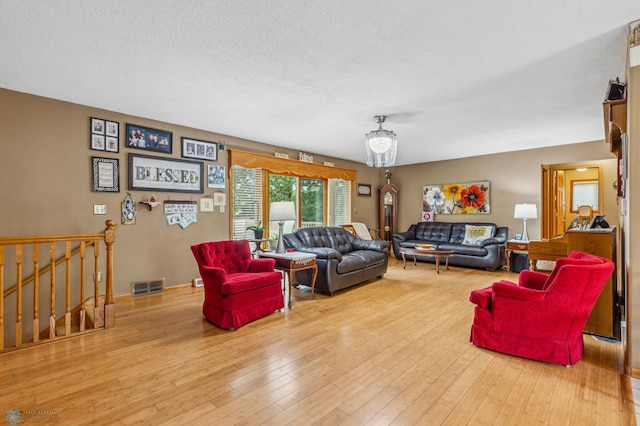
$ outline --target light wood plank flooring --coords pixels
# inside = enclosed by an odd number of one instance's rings
[[[585,335],[586,351],[582,362],[568,368],[513,357],[474,347],[468,341],[474,306],[468,300],[469,292],[501,279],[518,279],[516,274],[456,268],[436,274],[433,264],[419,263],[404,270],[394,258],[385,278],[328,297],[321,295],[313,301],[308,291],[293,290],[294,308],[255,321],[234,332],[219,330],[201,317],[202,288],[181,287],[153,295],[116,298],[116,328],[0,355],[0,416],[11,410],[54,412],[49,419],[65,425],[85,424],[306,425],[484,425],[623,425],[636,424],[630,379],[623,374],[622,345],[602,342]]]

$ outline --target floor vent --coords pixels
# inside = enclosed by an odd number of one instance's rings
[[[203,285],[203,280],[200,278],[194,278],[192,281],[192,287],[202,287]]]
[[[135,282],[131,284],[131,291],[134,296],[153,293],[162,292],[164,288],[164,278],[162,279],[147,281],[143,281]]]

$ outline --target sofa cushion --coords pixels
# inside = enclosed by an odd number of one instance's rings
[[[415,234],[415,239],[425,241],[436,242],[448,242],[450,239],[452,223],[444,222],[421,222],[416,225]]]
[[[483,257],[487,255],[487,249],[483,247],[458,244],[452,244],[444,243],[437,246],[438,250],[451,250],[455,251],[455,254],[459,255],[472,256]]]
[[[492,223],[480,222],[462,222],[460,223],[453,223],[450,237],[449,242],[452,243],[462,244],[464,240],[466,233],[466,225],[481,226],[489,226],[493,228],[492,233],[492,237],[496,235],[496,225]]]
[[[480,246],[483,241],[492,237],[493,233],[494,227],[486,225],[471,225],[467,224],[465,227],[465,235],[462,243],[463,245]]]
[[[365,262],[361,257],[353,255],[353,253],[347,253],[349,254],[344,254],[342,260],[338,263],[337,268],[337,273],[342,274],[358,270],[365,269]]]

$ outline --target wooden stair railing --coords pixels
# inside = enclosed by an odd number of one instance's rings
[[[0,351],[23,346],[23,289],[29,284],[33,283],[33,304],[32,343],[40,342],[42,334],[39,317],[40,292],[46,289],[40,287],[40,276],[49,272],[49,339],[52,340],[59,336],[56,332],[56,267],[64,263],[66,275],[64,297],[65,306],[64,321],[64,337],[72,335],[72,314],[78,313],[79,333],[87,331],[85,325],[85,277],[86,273],[85,262],[86,249],[93,246],[94,268],[94,298],[93,328],[110,328],[115,326],[115,307],[113,301],[113,246],[115,242],[115,231],[118,226],[111,219],[105,222],[106,227],[103,233],[55,236],[6,237],[0,239]],[[8,296],[16,294],[15,315],[15,344],[5,346],[5,303]],[[104,241],[106,249],[105,288],[103,310],[104,325],[99,327],[97,319],[100,315],[99,308],[99,278],[100,264],[99,251],[100,241]],[[15,264],[16,284],[5,291],[5,247],[15,247]],[[72,290],[71,279],[71,257],[80,255],[79,279],[78,292],[80,305],[72,310],[71,303]],[[23,247],[33,245],[33,274],[23,279]],[[39,245],[48,244],[49,250],[49,264],[43,268],[39,268],[40,254]],[[55,259],[56,244],[64,244],[64,255]],[[78,248],[71,249],[72,242],[79,242]]]

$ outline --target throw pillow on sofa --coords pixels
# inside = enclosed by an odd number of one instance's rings
[[[483,241],[492,237],[493,226],[465,225],[465,235],[462,244],[465,245],[480,246]]]

